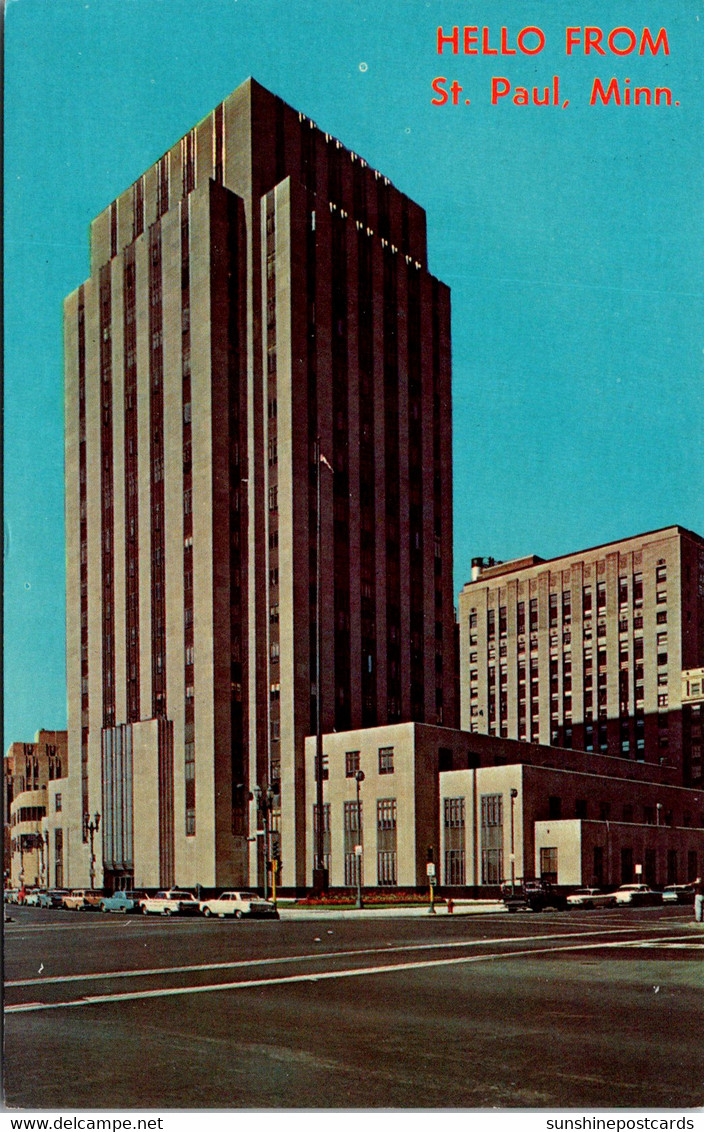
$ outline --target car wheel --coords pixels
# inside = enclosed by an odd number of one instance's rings
[[[206,918],[210,918],[212,915],[211,909],[206,906],[203,910],[203,914]]]
[[[147,915],[149,914],[148,911],[147,907],[143,905],[141,911],[142,909],[142,914],[146,916]]]
[[[242,917],[242,911],[238,909],[237,909],[234,914],[235,918],[237,919],[241,919]]]
[[[100,905],[100,911],[103,913],[107,913],[108,910],[103,902]]]
[[[164,916],[169,916],[173,913],[171,909],[167,907],[168,908],[164,908],[163,913]]]

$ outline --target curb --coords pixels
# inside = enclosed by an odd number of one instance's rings
[[[287,906],[279,904],[279,912],[281,920],[297,921],[329,920],[396,919],[421,918],[430,916],[428,906],[424,905],[418,907],[354,908],[323,908],[315,907],[308,909]],[[487,901],[459,906],[455,905],[453,913],[449,913],[446,906],[436,907],[435,915],[446,918],[450,915],[454,917],[482,914],[499,914],[508,912],[506,906],[500,902]]]

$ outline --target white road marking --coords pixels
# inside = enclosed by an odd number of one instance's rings
[[[409,971],[497,960],[509,960],[543,954],[628,947],[640,948],[644,945],[642,940],[619,940],[602,943],[587,943],[545,948],[534,948],[518,951],[489,953],[484,955],[422,960],[406,963],[257,979],[190,987],[182,987],[88,996],[79,999],[48,1003],[29,1003],[6,1006],[5,1014],[30,1012],[68,1007],[81,1007],[154,998],[159,998],[276,986],[298,983],[307,983]]]
[[[102,972],[10,980],[5,983],[5,987],[38,985],[52,983],[91,981],[125,978],[132,978],[246,967],[267,966],[288,962],[305,962],[316,959],[349,957],[378,954],[404,953],[411,951],[426,951],[505,944],[581,938],[623,934],[634,931],[632,927],[588,932],[547,933],[538,935],[518,936],[441,942],[429,944],[414,944],[346,950],[329,953],[320,952],[297,955],[193,965]]]

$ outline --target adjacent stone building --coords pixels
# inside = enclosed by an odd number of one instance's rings
[[[4,759],[4,874],[12,886],[31,885],[63,885],[65,870],[64,830],[63,823],[68,770],[67,731],[38,730],[32,743],[15,742],[10,745]]]
[[[683,784],[702,784],[701,740],[694,743],[682,724],[681,669],[699,666],[704,658],[704,539],[677,525],[546,561],[534,556],[504,563],[476,559],[473,580],[465,585],[459,596],[461,726],[470,731],[647,762],[659,766],[674,766]]]

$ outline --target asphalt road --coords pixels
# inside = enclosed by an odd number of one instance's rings
[[[168,1108],[673,1108],[704,1105],[704,930],[693,922],[691,908],[668,908],[390,920],[265,922],[146,918],[12,908],[13,922],[5,925],[5,1104],[22,1109]]]

